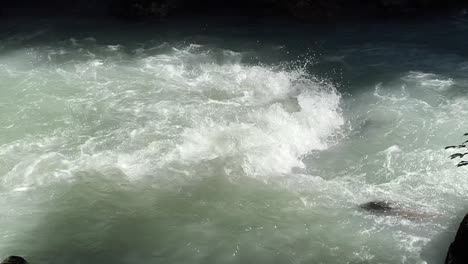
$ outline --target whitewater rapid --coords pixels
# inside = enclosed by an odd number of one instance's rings
[[[179,169],[217,159],[224,164],[225,170],[251,176],[268,177],[290,173],[293,168],[306,168],[301,159],[312,151],[327,149],[329,139],[344,123],[339,104],[340,96],[332,85],[315,79],[300,70],[287,70],[272,66],[242,65],[241,54],[225,50],[209,51],[198,45],[175,48],[166,44],[146,50],[142,48],[132,51],[137,57],[131,61],[121,60],[118,46],[109,45],[102,47],[96,44],[94,39],[88,38],[80,41],[73,39],[64,42],[59,52],[45,48],[16,51],[28,57],[22,59],[39,58],[36,66],[14,72],[6,71],[7,78],[22,80],[17,86],[6,87],[14,92],[21,84],[24,97],[13,103],[18,107],[17,114],[24,113],[26,119],[42,116],[47,135],[34,135],[36,131],[27,131],[26,140],[14,141],[3,145],[2,154],[11,158],[11,167],[2,179],[4,187],[25,188],[72,178],[74,173],[84,170],[99,170],[113,166],[131,179],[144,177],[158,170],[175,167]],[[4,127],[11,131],[22,131],[21,123],[6,123]],[[49,67],[69,56],[83,56],[83,60],[71,59],[57,67]],[[62,89],[64,96],[48,89]],[[68,147],[72,153],[63,154],[61,149]],[[17,150],[30,152],[34,147],[38,153],[22,153]],[[82,42],[87,45],[88,49],[80,48]],[[103,52],[99,57],[93,52]]]
[[[116,263],[273,263],[437,263],[443,258],[455,225],[465,208],[468,186],[465,168],[457,169],[442,147],[464,140],[461,136],[468,128],[463,122],[468,110],[468,99],[463,91],[468,79],[465,57],[444,56],[419,47],[391,45],[377,41],[363,46],[345,44],[329,56],[318,54],[304,58],[291,57],[288,43],[272,40],[231,48],[217,37],[193,36],[183,40],[138,40],[122,41],[97,29],[74,36],[49,27],[18,34],[11,30],[1,34],[0,53],[0,255],[22,254],[40,263],[98,263],[110,261]],[[392,200],[405,208],[427,215],[427,219],[412,220],[399,217],[381,217],[359,210],[358,205],[372,200]],[[373,73],[374,67],[391,70],[392,62],[400,68],[390,77]],[[321,73],[331,67],[344,71],[338,80]],[[424,66],[435,62],[452,69],[452,73]],[[345,82],[349,75],[362,77],[354,83]],[[415,63],[399,65],[401,57]]]

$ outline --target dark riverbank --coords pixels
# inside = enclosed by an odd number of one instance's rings
[[[307,21],[351,19],[356,18],[384,18],[399,17],[430,16],[440,14],[464,14],[464,9],[468,5],[468,1],[446,0],[365,0],[361,1],[353,0],[259,0],[222,1],[206,0],[199,1],[181,0],[106,0],[100,1],[80,0],[71,2],[54,0],[37,1],[25,0],[2,1],[0,11],[3,16],[67,16],[71,15],[78,16],[111,16],[126,19],[159,19],[176,17],[221,15],[236,16],[243,16],[255,18],[268,17],[279,17],[290,18]]]

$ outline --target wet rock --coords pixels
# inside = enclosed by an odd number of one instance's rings
[[[373,201],[366,203],[359,206],[361,209],[374,213],[389,213],[395,210],[394,205],[391,203],[387,201]]]
[[[468,263],[468,214],[466,214],[463,220],[460,225],[454,241],[450,246],[446,257],[445,264],[464,264]]]
[[[27,262],[24,258],[17,256],[11,256],[3,260],[0,264],[27,264]]]
[[[416,220],[427,219],[437,217],[437,214],[421,211],[417,209],[408,208],[400,204],[388,201],[382,200],[376,200],[378,201],[373,201],[360,205],[359,207],[364,210],[372,213],[384,216],[389,216],[402,217],[411,220]]]

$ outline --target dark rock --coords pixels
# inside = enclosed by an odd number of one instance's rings
[[[373,201],[360,205],[360,208],[374,213],[388,213],[395,209],[392,203],[391,203],[387,201]]]
[[[445,264],[468,264],[468,214],[466,214],[463,220],[460,225],[454,241],[450,246],[448,252],[445,262]]]
[[[360,205],[359,207],[364,210],[370,212],[374,214],[379,214],[383,216],[391,216],[402,217],[411,220],[425,219],[432,218],[437,216],[436,214],[424,212],[419,210],[417,210],[403,206],[400,204],[392,202],[382,200],[373,201]]]
[[[10,256],[1,262],[0,264],[27,264],[27,262],[24,258],[17,256]]]

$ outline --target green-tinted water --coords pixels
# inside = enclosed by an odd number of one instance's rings
[[[4,21],[0,38],[0,256],[16,254],[25,256],[36,263],[441,263],[456,225],[464,213],[468,188],[465,168],[456,169],[443,146],[464,141],[460,134],[466,132],[468,61],[466,50],[468,22],[455,19],[427,24],[420,22],[393,24],[306,27],[294,25],[217,25],[211,22],[190,23],[186,22],[155,25],[110,23],[101,21]],[[356,205],[376,199],[387,199],[423,216],[416,220],[377,216],[359,210]]]

